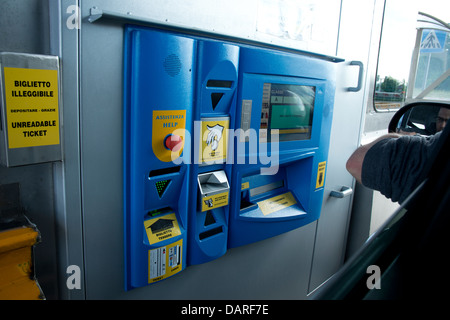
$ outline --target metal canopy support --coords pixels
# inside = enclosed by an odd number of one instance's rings
[[[293,53],[301,54],[337,63],[345,61],[345,59],[332,56],[325,55],[299,50],[273,45],[263,43],[255,41],[239,38],[232,36],[214,33],[194,28],[171,23],[172,24],[164,24],[163,22],[136,16],[129,12],[125,14],[100,9],[96,7],[92,7],[89,11],[90,13],[87,19],[90,23],[95,23],[101,19],[105,19],[115,21],[122,23],[132,23],[141,25],[157,27],[161,29],[185,33],[190,35],[207,37],[208,38],[213,38],[217,40],[230,41],[243,44],[247,44],[272,49],[280,50]]]
[[[431,92],[447,79],[450,75],[450,69],[449,69],[444,73],[436,80],[425,89],[419,94],[414,98],[418,99],[422,99],[424,98]]]

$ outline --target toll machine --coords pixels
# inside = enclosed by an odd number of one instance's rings
[[[230,248],[261,240],[303,226],[319,217],[323,195],[334,94],[334,65],[329,59],[279,51],[150,28],[134,26],[125,26],[124,163],[125,285],[127,290],[160,281],[177,274],[188,266],[208,262],[221,256]]]
[[[227,251],[229,197],[231,166],[227,164],[229,131],[233,126],[236,98],[239,47],[231,44],[154,29],[127,25],[125,29],[124,173],[124,199],[126,290],[160,281],[178,273],[188,265],[202,263],[218,258]]]
[[[335,61],[306,55],[285,53],[268,49],[250,48],[241,48],[236,126],[242,129],[235,146],[235,158],[231,183],[231,201],[228,244],[231,248],[272,237],[305,225],[319,218],[323,199],[335,88]]]

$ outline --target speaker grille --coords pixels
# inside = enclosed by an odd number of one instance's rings
[[[163,65],[165,70],[168,75],[173,77],[179,74],[181,70],[181,62],[179,58],[176,54],[171,54],[165,58]]]

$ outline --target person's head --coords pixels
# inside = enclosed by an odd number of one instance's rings
[[[436,130],[437,132],[442,131],[445,127],[449,118],[450,118],[450,109],[442,107],[440,109],[436,119]]]

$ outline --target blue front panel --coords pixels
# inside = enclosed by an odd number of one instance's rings
[[[198,264],[210,261],[223,255],[227,251],[229,204],[208,210],[202,210],[202,197],[198,183],[198,175],[224,170],[229,182],[231,175],[231,165],[226,163],[226,158],[211,164],[201,162],[202,146],[201,121],[207,121],[215,125],[215,119],[228,119],[230,124],[228,129],[233,129],[236,105],[236,94],[238,82],[237,75],[239,52],[238,46],[216,41],[202,39],[198,41],[197,97],[193,115],[194,124],[194,140],[193,157],[191,167],[191,196],[189,220],[189,240],[188,265]],[[229,134],[225,129],[222,135]],[[226,149],[229,154],[229,148],[227,144]]]
[[[191,39],[140,28],[127,27],[125,34],[125,90],[124,113],[124,201],[126,286],[127,290],[159,281],[176,274],[185,268],[186,264],[189,187],[191,147],[190,141],[184,137],[185,131],[191,131],[192,121],[194,75],[196,42]],[[168,149],[165,144],[167,139],[173,132],[184,138],[182,151],[175,152]]]
[[[230,218],[229,247],[234,247],[265,239],[289,231],[307,224],[319,218],[323,198],[325,174],[328,154],[334,96],[334,84],[335,72],[333,63],[304,56],[286,53],[281,53],[265,49],[241,48],[236,126],[241,126],[248,134],[237,135],[235,146],[235,160],[232,177]]]

